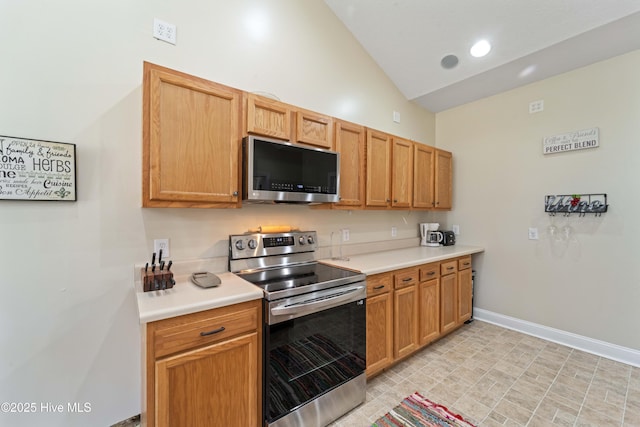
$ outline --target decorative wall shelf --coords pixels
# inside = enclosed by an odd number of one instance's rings
[[[596,216],[600,216],[608,210],[607,195],[602,193],[597,193],[593,194],[552,195],[545,196],[545,211],[554,217],[558,213],[564,214],[565,217],[575,213],[582,217],[588,214],[593,214]]]

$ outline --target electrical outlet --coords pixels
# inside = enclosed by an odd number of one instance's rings
[[[159,40],[161,40],[174,45],[176,44],[176,32],[177,30],[175,25],[162,21],[154,17],[153,30],[153,37]]]
[[[158,255],[160,250],[162,250],[162,252],[163,258],[167,258],[170,256],[169,243],[169,239],[155,239],[154,242],[154,250]]]
[[[452,225],[452,230],[455,235],[459,235],[460,234],[460,230],[459,225]]]
[[[540,112],[544,110],[544,101],[542,100],[536,100],[538,101],[534,101],[529,104],[529,113],[532,114]]]
[[[391,236],[393,237],[397,237],[397,227],[391,227]]]
[[[539,236],[538,235],[538,229],[536,228],[530,227],[528,230],[528,236],[529,240],[538,240]]]
[[[349,229],[342,229],[342,238],[343,242],[349,241],[350,237],[350,233]]]

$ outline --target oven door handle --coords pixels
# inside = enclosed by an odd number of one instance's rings
[[[355,298],[354,293],[366,290],[365,286],[358,286],[351,288],[345,289],[338,292],[301,301],[290,304],[283,305],[271,308],[270,312],[272,316],[280,316],[291,315],[300,316],[312,313],[330,307],[340,305],[340,303],[351,300],[355,301],[364,297],[367,295],[359,295]]]

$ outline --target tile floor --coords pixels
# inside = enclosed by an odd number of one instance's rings
[[[331,427],[349,427],[368,426],[414,391],[463,415],[466,419],[482,427],[505,426],[640,426],[640,369],[480,321],[476,320],[368,381],[366,402],[332,424]]]

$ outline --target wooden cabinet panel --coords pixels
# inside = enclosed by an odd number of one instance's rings
[[[271,137],[288,141],[293,137],[291,131],[292,127],[291,117],[293,113],[290,105],[254,94],[247,94],[247,132],[251,134],[256,134]]]
[[[440,277],[440,264],[436,262],[437,263],[432,263],[423,265],[419,267],[419,280],[424,281]]]
[[[400,288],[394,291],[394,325],[393,329],[394,343],[394,357],[397,359],[407,356],[418,348],[418,304],[417,285]]]
[[[471,318],[472,308],[472,271],[469,267],[458,271],[458,317],[457,321],[460,324]]]
[[[199,426],[224,425],[243,427],[261,425],[262,381],[262,330],[261,326],[262,300],[256,300],[229,306],[152,322],[143,327],[143,359],[146,365],[143,371],[143,424],[148,427],[163,426]]]
[[[422,281],[419,286],[419,296],[420,300],[419,305],[419,343],[421,347],[437,339],[440,335],[440,287],[439,278]]]
[[[452,153],[437,149],[435,159],[435,207],[438,209],[452,209]]]
[[[398,138],[393,138],[392,149],[392,168],[391,166],[392,180],[391,186],[392,201],[391,206],[401,208],[410,208],[412,205],[413,179],[413,142]]]
[[[366,351],[367,366],[366,371],[367,377],[371,377],[391,364],[393,360],[393,344],[392,340],[393,332],[393,311],[392,299],[393,293],[388,290],[389,286],[387,285],[387,291],[374,296],[367,296],[366,306],[367,310]]]
[[[462,270],[467,268],[471,268],[471,256],[467,256],[459,259],[458,260],[458,270]]]
[[[458,265],[457,260],[452,260],[450,261],[442,262],[440,265],[440,274],[443,275],[455,273],[458,269]]]
[[[457,275],[456,272],[440,276],[440,284],[441,290],[440,295],[441,311],[440,309],[441,325],[441,333],[445,334],[456,328],[458,324],[457,297],[458,290],[457,287]]]
[[[418,208],[431,208],[435,206],[434,195],[434,178],[435,156],[435,148],[421,143],[414,143],[414,179],[413,202],[413,207]]]
[[[329,116],[298,108],[296,110],[297,124],[296,131],[297,141],[303,143],[320,147],[326,149],[332,149],[334,140],[333,127],[333,119]]]
[[[239,165],[241,132],[240,127],[242,93],[235,89],[145,62],[144,67],[143,116],[143,207],[239,207]]]
[[[390,201],[390,136],[381,132],[367,129],[366,158],[366,206],[371,207],[387,207]]]
[[[365,131],[364,127],[343,121],[336,120],[335,125],[335,151],[340,152],[340,201],[335,205],[350,207],[348,208],[361,207],[364,205],[365,195],[365,180],[364,176],[365,164]]]
[[[395,271],[393,275],[394,279],[394,288],[398,289],[409,286],[414,286],[418,284],[419,278],[419,267],[412,267]]]
[[[375,274],[377,275],[368,276],[366,280],[367,286],[367,297],[374,296],[383,293],[389,292],[393,289],[392,282],[392,274],[388,273]]]
[[[161,427],[179,426],[206,427],[218,425],[244,427],[258,425],[258,373],[258,333],[253,333],[196,350],[156,361],[157,400],[156,405],[156,426]]]

